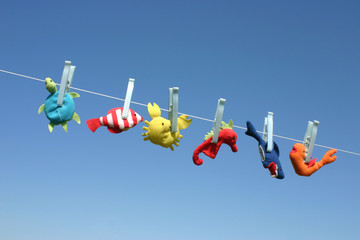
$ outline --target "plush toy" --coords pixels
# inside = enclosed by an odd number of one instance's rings
[[[222,122],[222,127],[221,125],[217,143],[213,143],[211,142],[213,137],[213,131],[212,131],[205,136],[205,141],[200,145],[196,148],[193,154],[193,160],[194,164],[199,165],[203,164],[203,160],[198,157],[201,152],[214,160],[222,144],[224,143],[230,146],[233,152],[237,152],[238,150],[237,145],[236,147],[237,136],[236,131],[232,130],[233,126],[233,122],[231,119],[227,125],[225,122]]]
[[[267,147],[267,143],[262,139],[251,122],[247,120],[247,130],[245,134],[252,137],[258,141],[258,143],[259,151],[262,163],[264,168],[266,168],[270,171],[270,175],[275,178],[282,179],[284,178],[284,173],[279,160],[279,150],[278,145],[274,142],[273,141],[274,145],[272,152],[266,152]]]
[[[149,126],[142,129],[148,132],[141,134],[145,137],[144,141],[150,140],[153,143],[161,146],[166,148],[170,148],[173,152],[174,149],[173,144],[179,147],[179,140],[184,137],[180,134],[179,129],[186,129],[191,123],[193,119],[186,119],[189,117],[186,115],[181,115],[177,120],[177,124],[178,128],[176,132],[171,132],[171,124],[170,120],[164,119],[166,118],[161,117],[161,111],[158,105],[155,102],[153,107],[149,102],[148,105],[148,111],[150,116],[153,119],[149,122],[145,120],[145,124]]]
[[[296,143],[293,147],[293,148],[289,155],[294,169],[297,174],[301,176],[310,176],[315,172],[325,165],[334,162],[337,158],[338,157],[333,155],[338,151],[336,149],[332,149],[325,153],[321,161],[316,162],[316,158],[311,160],[309,163],[305,163],[306,153],[306,149],[304,145],[300,143]]]
[[[65,94],[63,104],[62,106],[58,106],[57,103],[59,93],[56,86],[55,82],[50,78],[45,79],[46,88],[50,93],[50,94],[45,101],[45,103],[40,106],[38,110],[38,114],[45,110],[46,117],[50,120],[48,127],[50,132],[52,132],[55,125],[61,124],[67,133],[67,122],[73,119],[80,125],[80,118],[75,111],[75,107],[73,99],[81,96],[77,93],[73,92]]]
[[[144,118],[131,109],[129,109],[129,113],[127,118],[125,119],[122,118],[123,109],[124,108],[120,107],[118,108],[114,108],[109,111],[107,116],[102,117],[88,120],[87,123],[88,128],[93,132],[95,132],[100,126],[104,126],[108,127],[108,131],[115,134],[116,133],[120,133],[129,129],[137,125],[137,123],[142,122]]]

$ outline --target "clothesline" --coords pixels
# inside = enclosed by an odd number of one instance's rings
[[[120,101],[125,101],[125,99],[119,98],[104,94],[91,91],[74,87],[71,86],[70,88],[79,91],[85,92],[91,94],[100,96]],[[20,74],[0,69],[0,73],[1,72],[17,76],[34,80],[42,82],[45,82],[45,80],[33,77]],[[314,146],[330,149],[336,149],[339,151],[350,154],[360,156],[360,153],[344,150],[338,148],[325,146],[323,145],[318,144],[314,144]],[[179,112],[179,114],[184,114],[195,119],[197,119],[210,122],[214,122],[214,120],[208,119],[201,117],[184,113]],[[273,134],[274,137],[280,138],[296,142],[298,142],[302,143],[303,141],[300,140],[287,137]],[[131,101],[132,104],[134,104],[142,106],[147,107],[147,104],[139,103],[140,102]],[[233,127],[238,129],[247,130],[247,128],[239,126],[234,125]],[[159,108],[163,111],[169,112],[169,110],[167,109]],[[263,134],[263,132],[259,131],[256,132]],[[56,84],[59,85],[61,84]]]

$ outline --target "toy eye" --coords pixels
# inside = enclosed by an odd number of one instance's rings
[[[164,123],[161,124],[164,126]]]
[[[235,140],[235,137],[231,138],[234,140]]]

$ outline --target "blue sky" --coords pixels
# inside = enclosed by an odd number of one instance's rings
[[[65,60],[71,60],[76,69],[72,86],[121,98],[125,97],[128,77],[136,78],[132,100],[143,103],[154,102],[167,109],[169,87],[179,86],[179,111],[210,119],[214,117],[218,98],[226,98],[224,120],[233,119],[235,125],[244,127],[248,119],[261,131],[267,111],[274,112],[274,134],[303,140],[308,120],[320,120],[317,143],[359,153],[359,114],[360,5],[358,1],[94,1],[0,1],[0,68],[42,79],[50,76],[59,84]],[[272,179],[261,164],[256,142],[237,128],[239,152],[233,153],[228,146],[223,146],[215,160],[203,156],[204,164],[199,167],[192,163],[192,153],[212,126],[210,122],[194,119],[190,127],[182,131],[184,137],[174,152],[142,140],[143,123],[122,134],[111,134],[103,127],[93,134],[86,126],[86,120],[105,115],[109,109],[123,106],[123,102],[81,92],[74,104],[83,123],[68,122],[68,134],[58,125],[51,135],[47,129],[48,121],[44,114],[38,115],[37,110],[48,95],[43,83],[11,75],[0,73],[2,83],[0,133],[0,240],[96,240],[136,240],[291,239],[358,239],[360,193],[358,189],[360,162],[359,156],[338,152],[336,162],[326,166],[309,178],[301,177],[295,174],[288,156],[294,142],[275,138],[280,148],[280,158],[285,174],[285,180]],[[131,108],[149,120],[147,108],[132,104]],[[327,150],[316,146],[312,155],[320,159]]]

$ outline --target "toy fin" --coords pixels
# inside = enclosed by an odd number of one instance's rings
[[[118,107],[110,110],[109,110],[107,114],[112,114],[112,112],[118,110],[118,109],[122,109],[124,108]],[[122,112],[122,111],[121,110],[121,112]]]
[[[77,93],[75,92],[74,92],[69,92],[71,93],[67,93],[73,98],[77,98],[81,96]]]
[[[50,132],[52,133],[54,126],[54,124],[50,122],[48,126]]]
[[[68,131],[67,126],[67,122],[62,122],[61,124],[65,131],[66,133]]]
[[[44,111],[45,108],[43,103],[39,108],[38,110],[38,114],[39,114],[43,111]]]
[[[89,129],[93,132],[95,132],[101,125],[100,120],[97,118],[95,119],[86,120],[88,121],[86,122]]]
[[[274,149],[277,156],[278,158],[280,154],[278,145],[274,142],[273,141],[274,145],[273,151]]]
[[[308,168],[313,167],[311,166],[315,165],[317,158],[313,159],[311,158],[309,163],[304,163],[308,165]]]
[[[108,127],[108,131],[115,134],[123,132],[122,131],[122,130],[115,128]]]
[[[74,111],[73,118],[79,125],[81,123],[79,115],[75,112]]]

